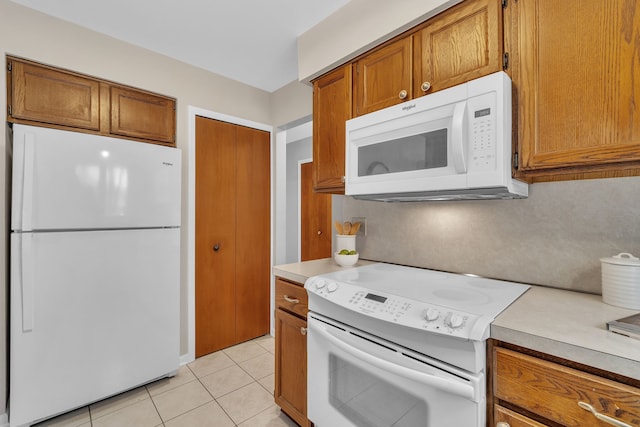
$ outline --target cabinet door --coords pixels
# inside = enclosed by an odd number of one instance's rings
[[[405,37],[374,51],[355,62],[354,91],[354,117],[400,103],[411,98],[412,78],[412,37]]]
[[[275,314],[276,329],[275,334],[276,345],[275,354],[275,378],[274,391],[276,404],[302,427],[310,425],[307,416],[307,351],[306,332],[307,322],[303,319],[288,313],[278,308]]]
[[[313,150],[314,190],[318,192],[326,192],[340,194],[344,194],[346,120],[351,119],[352,87],[352,70],[351,65],[345,65],[321,77],[314,82],[313,111]]]
[[[9,100],[10,118],[25,120],[57,125],[68,126],[98,131],[100,127],[100,83],[96,80],[60,70],[56,70],[48,67],[15,60],[10,60],[11,71]]]
[[[639,165],[640,159],[640,110],[636,107],[640,94],[640,63],[638,59],[638,38],[640,34],[640,10],[636,2],[624,0],[596,1],[568,1],[539,0],[531,1],[509,2],[510,31],[506,33],[511,54],[512,77],[517,94],[517,137],[521,171],[532,180],[567,179],[586,177],[615,176],[612,172]],[[565,175],[596,171],[602,175]]]
[[[111,122],[110,133],[124,136],[174,144],[175,140],[175,100],[173,99],[128,88],[112,86],[111,91]]]
[[[500,0],[467,0],[428,21],[427,26],[415,35],[414,97],[416,97],[453,86],[495,72],[502,70],[502,9]]]

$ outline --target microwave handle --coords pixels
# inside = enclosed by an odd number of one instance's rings
[[[466,173],[467,171],[466,162],[465,137],[467,125],[466,109],[467,101],[462,101],[455,104],[452,120],[452,148],[453,164],[457,173]]]
[[[315,323],[317,322],[310,318],[308,321],[308,334],[316,333],[336,347],[349,354],[374,367],[411,380],[416,381],[440,390],[466,398],[477,402],[473,387],[460,381],[442,378],[432,375],[416,371],[394,363],[390,362],[367,353],[348,344],[331,334]]]

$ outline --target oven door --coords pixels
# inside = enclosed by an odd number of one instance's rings
[[[480,427],[485,425],[485,394],[484,373],[474,374],[461,370],[327,318],[309,311],[308,322],[308,418],[318,427],[352,426],[365,427]]]

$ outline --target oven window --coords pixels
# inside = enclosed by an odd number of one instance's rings
[[[448,134],[447,127],[433,131],[392,140],[387,140],[377,143],[358,147],[358,176],[367,176],[381,174],[404,172],[416,170],[440,168],[447,166],[447,138]]]
[[[424,425],[428,417],[426,404],[423,398],[415,396],[407,392],[371,373],[332,354],[329,357],[330,378],[329,399],[332,406],[346,417],[355,425],[365,427],[413,427]]]

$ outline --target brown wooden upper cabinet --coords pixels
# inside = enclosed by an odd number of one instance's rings
[[[502,27],[503,17],[501,0],[468,0],[459,4],[428,21],[427,25],[413,36],[414,52],[414,80],[413,91],[414,97],[422,96],[496,72],[503,69],[503,31]]]
[[[166,145],[175,146],[176,110],[176,99],[136,89],[119,85],[100,79],[17,58],[7,57],[8,86],[7,97],[7,121],[121,137]]]
[[[100,84],[98,80],[26,62],[15,60],[10,60],[8,68],[11,78],[9,82],[11,86],[8,92],[8,106],[9,118],[25,120],[100,131]]]
[[[354,116],[358,116],[453,86],[501,70],[503,65],[502,20],[502,8],[500,0],[467,0],[429,20],[415,29],[362,56],[354,62]]]
[[[365,114],[412,99],[412,37],[406,37],[386,45],[363,57],[354,63],[354,108],[353,115],[357,116]]]
[[[640,7],[636,1],[616,0],[601,2],[537,0],[533,1],[509,1],[505,13],[505,42],[510,53],[510,72],[518,95],[514,102],[517,118],[516,137],[519,155],[518,176],[531,182],[553,180],[640,175],[640,110],[637,105],[640,98],[640,60],[638,54],[640,34]]]
[[[345,154],[346,120],[351,118],[352,70],[350,65],[345,65],[313,81],[313,179],[315,192],[344,194]]]
[[[110,133],[128,137],[141,138],[170,143],[174,142],[175,132],[175,100],[165,97],[155,95],[129,88],[112,86],[110,95],[111,101],[111,112]]]
[[[345,158],[345,121],[353,117],[365,114],[458,84],[502,69],[503,48],[502,37],[502,0],[466,0],[409,31],[356,58],[352,61],[314,80],[313,135],[314,191],[344,194]]]

